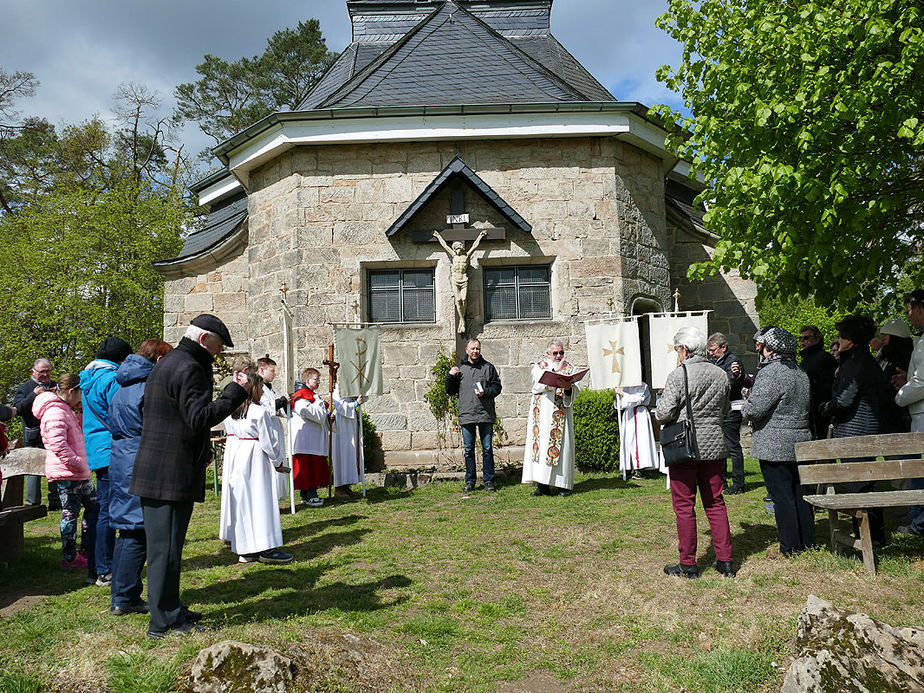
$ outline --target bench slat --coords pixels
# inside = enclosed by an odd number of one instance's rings
[[[808,495],[804,496],[805,501],[815,506],[833,510],[847,510],[867,508],[892,507],[898,507],[924,504],[924,490],[905,490],[899,491],[836,494],[832,495]]]
[[[801,484],[809,484],[842,483],[854,481],[871,481],[918,478],[924,477],[924,459],[906,459],[904,460],[889,460],[866,462],[855,462],[812,464],[800,464],[798,468]]]
[[[899,433],[827,439],[797,443],[795,447],[797,462],[806,462],[838,459],[885,456],[902,456],[906,455],[917,456],[924,454],[924,433]]]
[[[47,516],[47,507],[44,505],[36,505],[32,506],[17,506],[0,510],[0,526],[8,524],[18,523],[22,523]]]

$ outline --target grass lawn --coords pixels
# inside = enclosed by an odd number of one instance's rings
[[[763,491],[755,460],[748,460],[748,493],[727,498],[738,579],[724,580],[710,567],[714,557],[701,508],[699,565],[704,577],[691,581],[663,576],[663,565],[677,560],[674,518],[662,477],[624,482],[614,475],[579,474],[572,497],[532,498],[521,484],[501,485],[497,494],[461,494],[461,484],[432,484],[415,491],[373,488],[366,500],[341,502],[282,516],[285,546],[297,559],[287,566],[241,565],[217,537],[218,501],[209,490],[206,503],[196,505],[184,555],[182,593],[188,605],[205,613],[206,633],[151,642],[145,636],[147,616],[110,616],[108,589],[85,585],[82,575],[60,573],[59,512],[26,525],[26,553],[0,570],[0,607],[12,612],[0,621],[0,691],[181,691],[189,663],[201,648],[229,638],[302,654],[297,690],[450,691],[779,691],[784,669],[792,659],[797,617],[810,593],[897,626],[924,626],[924,542],[898,535],[882,550],[879,576],[868,578],[858,557],[836,557],[825,548],[789,560],[778,557],[775,524],[762,505]],[[358,637],[364,656],[359,663],[337,654],[345,633]],[[17,611],[7,607],[25,595],[45,595]],[[818,539],[827,538],[827,521],[818,515]]]

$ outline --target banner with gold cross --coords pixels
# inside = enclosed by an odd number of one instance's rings
[[[690,326],[699,329],[708,337],[708,311],[648,314],[649,324],[649,342],[652,381],[650,385],[653,390],[663,389],[668,374],[679,366],[678,356],[674,349],[673,342],[674,335],[681,327]]]
[[[378,326],[344,326],[335,328],[335,357],[340,364],[337,381],[341,398],[351,397],[377,395],[383,394],[383,386],[379,330]]]
[[[593,386],[596,390],[621,386],[640,385],[642,380],[641,349],[637,316],[629,316],[612,322],[585,325],[588,358]]]

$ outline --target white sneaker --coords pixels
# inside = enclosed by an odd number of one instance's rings
[[[319,497],[315,496],[315,497],[309,499],[304,502],[307,506],[317,508],[322,507],[324,503],[323,499]]]

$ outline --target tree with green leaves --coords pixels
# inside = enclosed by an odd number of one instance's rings
[[[822,303],[840,302],[846,308],[895,289],[897,274],[921,279],[920,253],[924,224],[924,5],[906,0],[842,0],[836,4],[806,0],[670,0],[657,25],[683,45],[682,64],[659,69],[658,78],[683,97],[690,116],[660,105],[652,111],[677,127],[667,144],[692,164],[694,173],[708,188],[700,197],[706,208],[706,225],[722,236],[710,261],[690,267],[691,278],[733,268],[758,281],[762,295],[813,295]]]
[[[173,146],[165,120],[156,116],[157,96],[138,86],[120,87],[116,109],[124,120],[114,129],[98,119],[57,128],[41,120],[27,118],[17,122],[0,139],[0,187],[10,200],[0,213],[0,292],[4,297],[0,323],[0,394],[22,381],[34,357],[50,357],[58,372],[83,368],[103,338],[115,333],[133,344],[162,334],[163,281],[151,262],[176,254],[182,246],[181,234],[191,221],[192,203],[186,198],[185,183],[189,176],[181,148]]]
[[[219,143],[275,111],[295,109],[338,56],[327,49],[318,20],[299,21],[298,28],[278,31],[267,41],[267,47],[262,55],[230,62],[221,58],[207,54],[195,70],[202,78],[195,82],[180,84],[176,89],[177,117],[197,122],[202,131]]]

